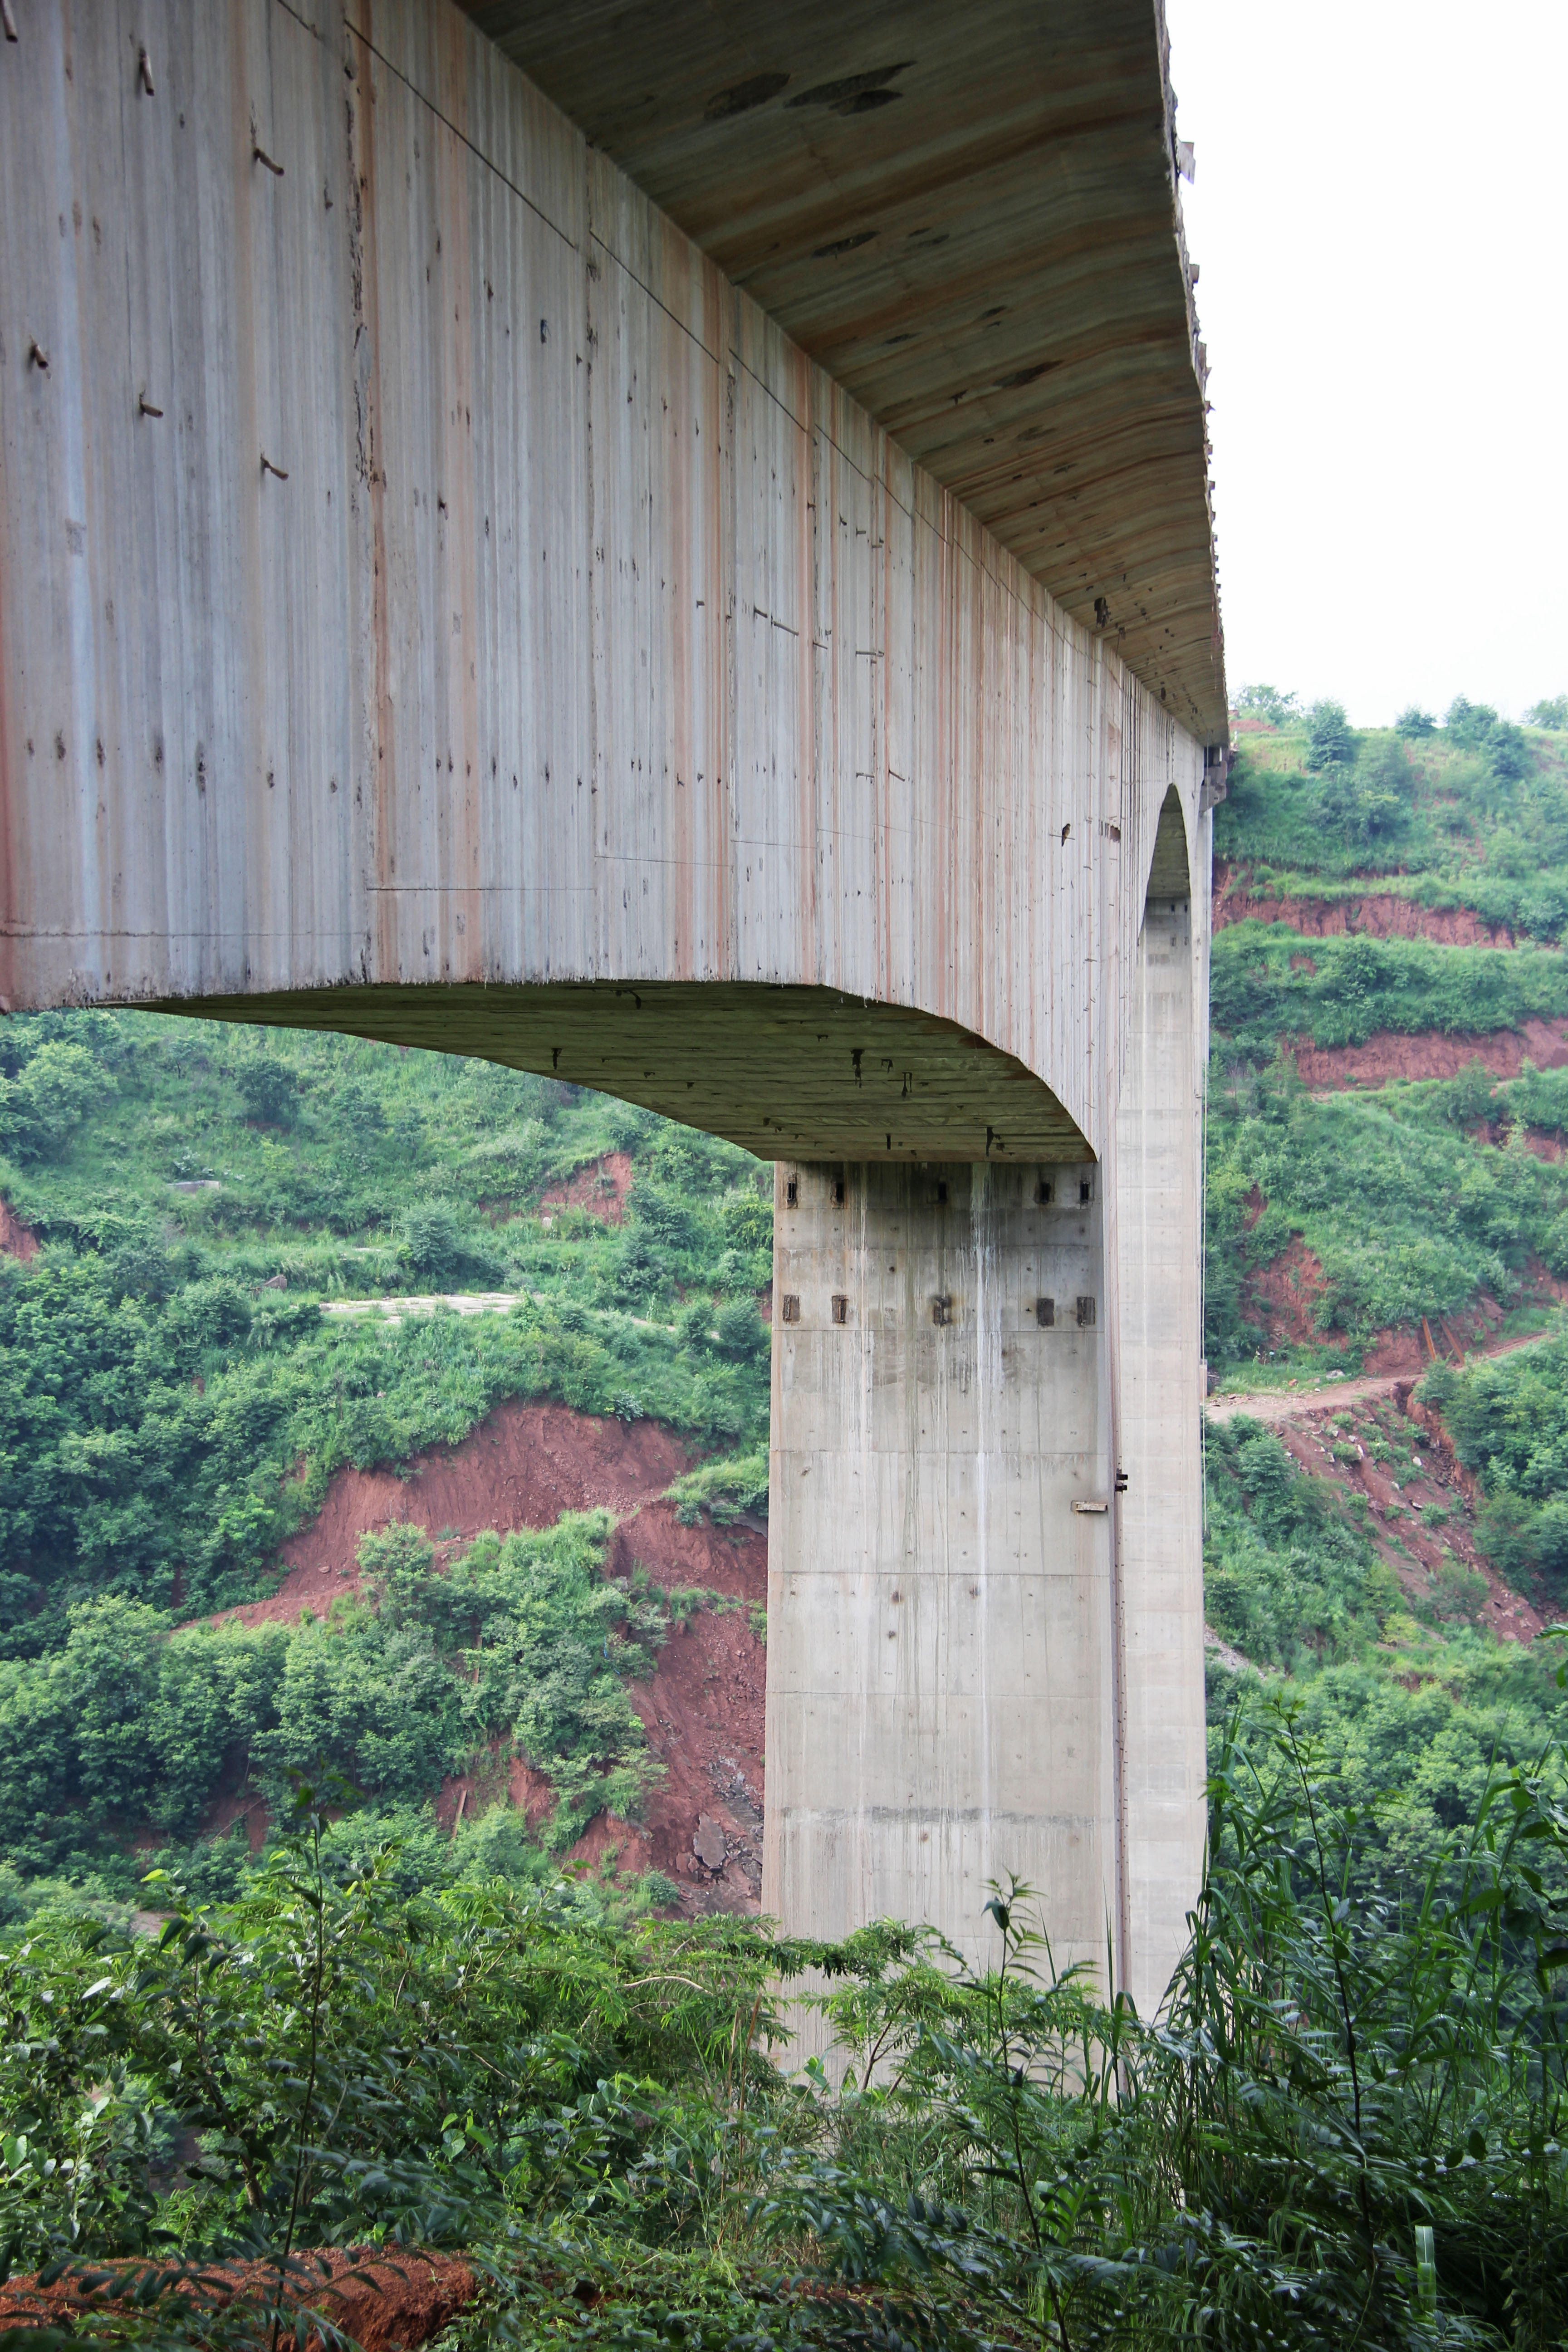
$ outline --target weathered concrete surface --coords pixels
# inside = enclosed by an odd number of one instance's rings
[[[745,0],[669,0],[637,10],[618,0],[464,0],[474,19],[675,221],[1086,627],[1096,625],[1176,717],[1200,739],[1224,740],[1226,716],[1211,525],[1202,349],[1174,185],[1175,127],[1160,0],[802,0],[762,12]]]
[[[1117,1906],[1116,1743],[1102,1201],[1097,1171],[1077,1164],[1001,1169],[948,1163],[910,1170],[779,1164],[775,1181],[774,1405],[770,1477],[769,1714],[763,1907],[830,1936],[884,1915],[925,1917],[972,1952],[982,1948],[988,1882],[1016,1874],[1042,1898],[1058,1962],[1101,1965]]]
[[[1186,830],[1173,795],[1163,812],[1131,981],[1129,1048],[1111,1151],[1100,1166],[778,1165],[775,1180],[774,1378],[770,1493],[769,1776],[763,1907],[831,1935],[885,1914],[926,1918],[973,1957],[984,1952],[986,1889],[1015,1875],[1034,1887],[1058,1965],[1112,1966],[1144,2013],[1152,2012],[1181,1949],[1201,1867],[1205,1822],[1199,1407],[1201,1092],[1206,984],[1205,891],[1193,892]]]
[[[1175,945],[1142,915],[1149,879],[1205,869],[1203,749],[1101,631],[1087,627],[444,0],[145,2],[134,23],[109,0],[38,0],[0,79],[0,989],[12,1005],[134,1001],[331,1026],[485,1055],[616,1091],[801,1166],[848,1162],[868,1220],[841,1295],[868,1297],[889,1218],[923,1265],[911,1171],[970,1164],[972,1325],[878,1328],[877,1481],[840,1430],[802,1439],[847,1377],[847,1323],[783,1377],[774,1435],[837,1492],[834,1563],[788,1502],[775,1551],[847,1633],[847,1716],[869,1725],[885,1696],[879,1628],[892,1539],[881,1512],[912,1496],[923,1660],[960,1678],[871,1765],[904,1777],[904,1830],[839,1836],[811,1745],[782,1727],[768,1769],[779,1899],[846,1922],[864,1901],[921,1911],[968,1938],[975,1871],[1012,1864],[993,1832],[951,1823],[1026,1820],[1068,1946],[1111,1916],[1124,1970],[1146,1986],[1189,1888],[1202,1734],[1185,1660],[1144,1678],[1145,1747],[1131,1736],[1135,1652],[1184,1626],[1197,1591],[1194,1430],[1163,1395],[1196,1381],[1196,1129],[1207,901],[1191,899],[1190,994],[1156,983]],[[996,1745],[1018,1661],[947,1604],[963,1542],[924,1509],[972,1445],[996,1591],[1050,1628],[1049,1708],[1014,1750]],[[1021,1205],[1037,1171],[1093,1164],[1097,1320],[1025,1352],[1010,1324],[1038,1236]],[[1155,1467],[1148,1517],[1020,1534],[1029,1496],[1052,1513],[1075,1479],[1142,1494],[1139,1445]],[[817,1646],[784,1618],[770,1670],[777,1724],[806,1723]],[[1078,1707],[1094,1760],[1063,1795],[1052,1745]],[[1135,538],[1142,495],[1136,466],[1100,490]],[[926,1875],[918,1823],[942,1815],[941,1874]]]

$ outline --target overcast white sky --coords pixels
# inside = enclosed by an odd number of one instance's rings
[[[1568,0],[1166,0],[1180,136],[1195,143],[1197,174],[1183,196],[1210,369],[1218,552],[1231,689],[1251,680],[1342,699],[1358,724],[1387,723],[1411,699],[1439,712],[1459,692],[1518,718],[1537,698],[1568,689]]]

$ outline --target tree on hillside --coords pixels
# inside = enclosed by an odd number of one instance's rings
[[[1318,800],[1325,824],[1357,850],[1388,838],[1403,827],[1409,814],[1411,774],[1405,754],[1396,740],[1388,739],[1352,766],[1337,762],[1327,770]]]
[[[1436,722],[1433,714],[1414,704],[1401,712],[1395,721],[1395,730],[1400,736],[1410,739],[1430,736],[1436,730]]]
[[[1357,755],[1358,739],[1351,726],[1343,706],[1332,700],[1320,699],[1312,705],[1307,715],[1309,738],[1307,759],[1308,768],[1316,771],[1353,762]]]
[[[1480,704],[1473,704],[1465,697],[1458,695],[1449,706],[1445,720],[1446,730],[1455,742],[1465,749],[1478,749],[1485,742],[1498,723],[1498,713],[1493,708]]]
[[[1260,719],[1274,727],[1283,728],[1298,722],[1302,715],[1300,699],[1294,693],[1283,692],[1270,685],[1256,684],[1244,687],[1237,697],[1236,709],[1239,714]]]
[[[248,1119],[262,1126],[285,1127],[293,1124],[299,1103],[299,1077],[294,1068],[287,1061],[272,1058],[260,1051],[239,1062],[234,1075]]]
[[[1486,747],[1489,764],[1495,778],[1506,782],[1517,782],[1530,772],[1533,764],[1528,741],[1521,729],[1507,721],[1500,721],[1489,734]]]
[[[401,1221],[400,1238],[403,1255],[412,1273],[444,1289],[457,1284],[468,1269],[469,1256],[466,1238],[449,1202],[431,1200],[410,1206]]]
[[[85,1045],[66,1040],[48,1038],[27,1058],[15,1080],[0,1077],[0,1145],[19,1159],[55,1159],[63,1154],[83,1122],[118,1089],[115,1077]]]
[[[1530,725],[1555,731],[1568,731],[1568,692],[1537,701],[1525,712],[1525,722]]]

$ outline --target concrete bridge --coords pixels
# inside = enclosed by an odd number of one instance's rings
[[[448,0],[9,0],[0,58],[0,985],[9,1007],[131,1003],[371,1034],[553,1072],[731,1137],[777,1162],[765,1905],[793,1930],[833,1934],[887,1911],[928,1919],[978,1953],[987,1879],[1015,1870],[1040,1889],[1058,1961],[1105,1957],[1147,2003],[1181,1944],[1203,1839],[1199,1210],[1210,825],[1226,727],[1201,377],[1158,0],[828,5]]]

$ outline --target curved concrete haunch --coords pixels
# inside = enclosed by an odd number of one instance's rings
[[[1197,1223],[1208,842],[1195,694],[1210,624],[1188,592],[1209,570],[1186,277],[1174,307],[1176,406],[1138,423],[1138,450],[1197,467],[1196,540],[1168,500],[1141,532],[1131,461],[1028,527],[1096,626],[1069,611],[445,0],[359,0],[313,24],[280,0],[149,0],[136,25],[157,66],[143,81],[110,0],[40,0],[0,58],[0,989],[9,1007],[123,1003],[354,1031],[551,1071],[732,1137],[779,1162],[766,1895],[791,1930],[837,1932],[881,1909],[928,1918],[978,1955],[985,1878],[1014,1868],[1038,1885],[1058,1958],[1101,1958],[1109,1921],[1123,1977],[1148,2000],[1178,1945],[1202,1837]],[[1124,9],[1150,52],[1154,214],[1138,224],[1141,285],[1178,271],[1152,26]],[[977,393],[1027,439],[1066,417],[1043,361]],[[1135,614],[1148,686],[1117,654],[1111,590]],[[1099,515],[1123,566],[1101,594],[1087,567]]]

